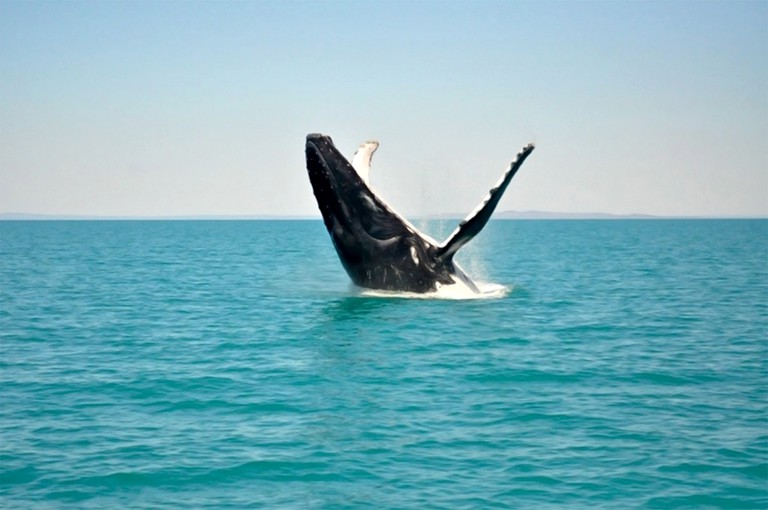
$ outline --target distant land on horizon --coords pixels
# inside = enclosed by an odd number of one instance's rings
[[[148,221],[175,220],[179,221],[192,220],[321,220],[320,215],[314,216],[252,215],[202,215],[132,216],[44,214],[7,212],[0,214],[0,220],[14,221],[75,220],[85,221],[90,220],[114,221],[121,220]],[[494,214],[491,219],[505,220],[578,220],[665,219],[766,219],[766,216],[739,216],[733,215],[711,216],[704,216],[633,214],[562,212],[536,211],[513,211],[507,210]],[[442,220],[463,220],[465,215],[449,213],[432,215],[414,216],[413,219]]]

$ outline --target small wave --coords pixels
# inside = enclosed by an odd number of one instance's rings
[[[379,290],[360,288],[355,288],[360,296],[382,298],[417,299],[467,300],[490,299],[497,299],[505,297],[511,292],[511,288],[496,283],[475,282],[480,292],[476,293],[466,287],[459,285],[449,285],[440,287],[435,292],[423,293]]]

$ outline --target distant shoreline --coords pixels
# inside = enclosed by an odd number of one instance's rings
[[[0,213],[0,221],[303,221],[322,220],[321,216],[242,215],[191,215],[169,216],[126,216],[72,215],[54,215],[10,212],[12,213]],[[494,215],[491,220],[766,220],[768,216],[673,216],[642,214],[584,213],[574,213],[535,211],[503,211]],[[456,214],[440,214],[436,215],[413,216],[412,219],[434,221],[448,220],[461,221],[465,216]]]

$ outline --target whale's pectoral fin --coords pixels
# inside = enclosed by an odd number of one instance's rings
[[[490,190],[489,194],[481,204],[465,219],[459,225],[447,240],[438,248],[437,255],[440,259],[450,260],[460,248],[468,242],[482,230],[488,221],[510,182],[525,160],[534,148],[534,144],[528,144],[517,156],[495,187]]]
[[[351,164],[366,184],[370,185],[370,167],[372,158],[379,145],[379,142],[374,140],[370,140],[361,144],[353,156]]]

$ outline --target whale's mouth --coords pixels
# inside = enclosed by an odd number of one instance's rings
[[[313,185],[318,184],[329,186],[321,186],[321,192],[331,192],[338,197],[342,194],[343,188],[357,185],[356,181],[359,177],[344,156],[339,153],[330,137],[322,135],[308,135],[305,148],[308,173]]]
[[[311,135],[307,137],[306,148],[306,152],[307,168],[311,178],[312,176],[330,178],[332,171],[320,147],[325,140],[319,135]],[[310,136],[317,136],[315,138],[310,139]]]
[[[339,165],[333,162],[334,156],[333,143],[329,137],[321,135],[308,135],[305,149],[306,155],[307,169],[314,193],[326,225],[330,225],[340,221],[346,223],[349,219],[348,209],[344,201],[344,197],[339,188],[340,175],[338,171]]]

